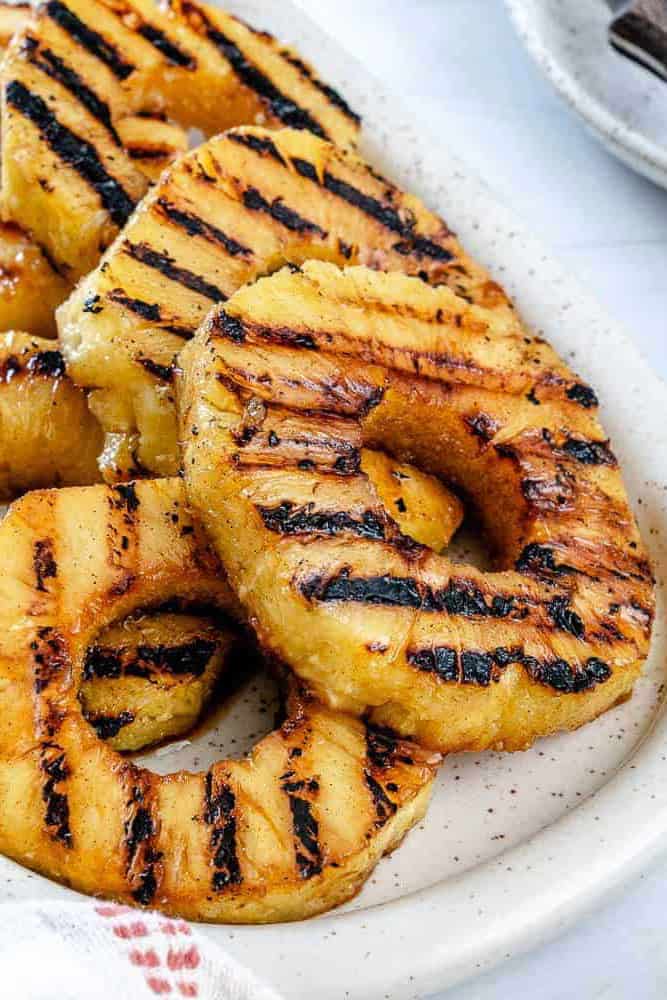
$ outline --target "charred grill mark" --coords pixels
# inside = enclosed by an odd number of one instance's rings
[[[33,355],[28,361],[26,367],[28,371],[32,374],[53,378],[63,378],[66,374],[65,360],[60,351],[54,350],[41,351]]]
[[[286,165],[286,161],[275,144],[271,139],[250,133],[236,132],[232,131],[227,134],[227,139],[232,142],[250,149],[262,155],[268,155],[282,165]]]
[[[305,218],[293,209],[286,205],[280,197],[275,198],[272,202],[268,202],[257,188],[251,186],[244,190],[242,196],[245,207],[254,211],[259,211],[268,215],[292,232],[316,234],[325,239],[328,234],[319,225]]]
[[[71,830],[68,797],[61,787],[65,786],[70,774],[63,747],[49,741],[42,743],[40,753],[40,768],[46,779],[42,787],[42,799],[45,805],[44,822],[51,839],[59,842],[67,848],[73,847],[73,839]]]
[[[479,438],[483,444],[488,444],[494,437],[500,428],[500,424],[492,417],[488,414],[484,413],[478,413],[473,416],[464,417],[464,422],[475,437]]]
[[[40,49],[38,41],[29,35],[22,44],[22,51],[26,53],[31,64],[59,83],[72,94],[81,105],[98,121],[105,127],[115,145],[121,146],[121,142],[112,121],[111,113],[108,104],[103,100],[90,88],[79,74],[55,53],[48,48]]]
[[[50,627],[45,627],[38,631],[37,638],[30,643],[30,648],[32,653],[34,674],[34,690],[37,695],[43,694],[49,686],[68,669],[69,663],[66,644],[62,636]]]
[[[556,562],[553,549],[538,543],[529,543],[522,551],[515,564],[516,571],[528,573],[540,578],[555,576],[570,575],[578,571],[569,565]]]
[[[558,629],[569,633],[578,639],[583,639],[585,634],[584,624],[578,614],[570,608],[568,598],[564,596],[557,596],[550,601],[547,607],[548,613],[550,617]]]
[[[574,383],[566,392],[567,398],[586,409],[596,408],[598,405],[598,399],[593,389],[588,385],[581,383]]]
[[[196,69],[196,61],[194,57],[185,52],[174,42],[168,38],[162,30],[148,23],[144,23],[138,28],[138,32],[143,38],[149,42],[174,65],[188,69]]]
[[[204,33],[230,65],[241,83],[254,92],[266,105],[270,113],[285,125],[296,129],[307,130],[324,139],[328,137],[323,127],[309,111],[299,106],[295,101],[283,94],[270,78],[245,55],[241,48],[213,24],[198,5],[191,3],[183,3],[184,13],[194,15],[198,23],[200,33]],[[191,17],[191,25],[195,26]]]
[[[450,647],[442,646],[408,651],[406,655],[407,661],[423,672],[435,674],[439,678],[445,681],[459,681],[458,655],[456,650]]]
[[[541,660],[525,654],[521,647],[512,648],[498,647],[491,651],[464,650],[460,652],[450,647],[438,646],[408,651],[406,660],[421,671],[434,674],[442,681],[487,687],[493,682],[499,681],[505,668],[511,664],[517,664],[523,667],[531,679],[560,693],[575,694],[588,690],[611,677],[611,670],[605,662],[595,657],[590,657],[582,664],[572,665],[561,659]]]
[[[155,847],[158,830],[158,823],[154,808],[152,781],[151,774],[132,765],[128,765],[126,772],[126,779],[130,787],[127,805],[127,818],[124,823],[125,851],[125,870],[133,899],[142,906],[148,906],[154,898],[162,872],[160,863],[163,855]]]
[[[133,722],[135,717],[130,711],[123,711],[116,716],[94,715],[88,714],[86,717],[100,739],[104,741],[111,739],[117,736],[121,729]]]
[[[397,811],[397,805],[390,799],[385,790],[378,780],[374,777],[370,771],[366,769],[364,772],[364,778],[372,797],[377,818],[375,824],[378,828],[384,825]]]
[[[590,465],[602,465],[615,467],[617,463],[615,457],[609,447],[609,441],[597,441],[568,437],[562,446],[564,451],[578,462]]]
[[[360,537],[375,540],[387,540],[387,521],[373,511],[365,511],[359,520],[342,511],[316,511],[313,504],[301,508],[287,501],[273,507],[258,506],[257,509],[267,529],[278,534],[290,535],[301,534],[322,534],[330,536],[348,532]]]
[[[299,872],[303,879],[308,879],[320,873],[322,869],[322,859],[319,841],[319,827],[317,821],[313,815],[311,802],[306,799],[293,794],[287,793],[292,817],[294,837],[297,843],[296,854],[296,861]]]
[[[44,9],[47,16],[80,45],[92,55],[105,64],[119,80],[126,80],[134,70],[134,66],[123,59],[116,48],[100,34],[81,21],[75,13],[59,0],[49,0]]]
[[[123,510],[129,515],[133,515],[138,509],[140,505],[140,501],[136,491],[136,484],[134,482],[116,485],[110,489],[114,497],[111,502],[114,509]]]
[[[395,208],[363,192],[325,169],[321,183],[314,166],[301,158],[294,158],[293,163],[299,174],[318,184],[322,183],[326,190],[364,213],[385,228],[401,237],[400,241],[393,246],[396,251],[405,256],[412,254],[429,257],[442,262],[453,261],[453,254],[441,245],[415,231],[413,219],[405,220]]]
[[[161,253],[155,250],[145,243],[134,244],[126,240],[124,246],[125,251],[130,257],[146,266],[158,271],[167,278],[216,303],[225,301],[226,297],[217,287],[192,271],[177,265],[173,257],[166,253]]]
[[[125,149],[129,156],[134,160],[157,160],[166,158],[171,156],[174,152],[173,148],[166,146],[162,147],[152,146],[152,147],[133,145],[126,145]]]
[[[392,765],[399,746],[398,737],[391,729],[366,722],[366,754],[371,768],[386,769]]]
[[[281,56],[290,64],[298,70],[300,74],[310,82],[326,97],[330,104],[336,108],[357,125],[361,124],[361,118],[350,106],[338,91],[315,76],[310,66],[294,54],[286,50],[281,50]]]
[[[107,298],[112,301],[133,312],[142,318],[152,322],[161,322],[161,312],[158,303],[149,303],[139,299],[127,296],[122,289],[118,288],[108,292]]]
[[[72,168],[98,195],[102,204],[115,224],[121,228],[126,222],[134,209],[134,203],[121,184],[107,172],[94,145],[82,139],[61,124],[42,98],[31,92],[18,80],[13,80],[7,85],[5,93],[8,104],[34,124],[43,140],[60,160]]]
[[[214,640],[197,638],[189,642],[170,646],[161,644],[153,645],[143,644],[125,647],[113,647],[96,645],[89,647],[84,661],[83,676],[85,680],[92,680],[96,678],[117,678],[132,676],[149,679],[157,674],[168,674],[174,676],[183,676],[188,675],[198,677],[204,673],[209,662],[218,645]]]
[[[215,892],[222,891],[231,885],[239,885],[243,879],[237,855],[236,838],[237,829],[236,818],[236,797],[228,785],[220,782],[215,789],[213,772],[208,771],[205,778],[205,795],[204,822],[212,828],[210,843],[212,854],[212,864],[215,869],[212,879],[212,887]]]
[[[53,543],[53,539],[47,539],[35,541],[33,552],[33,565],[36,581],[36,589],[41,592],[47,592],[48,588],[44,585],[46,580],[57,576],[57,565],[54,554]]]
[[[396,577],[388,575],[369,577],[352,577],[349,568],[344,568],[336,576],[329,578],[315,577],[301,583],[300,590],[307,600],[322,602],[348,601],[365,604],[404,607],[429,612],[445,612],[449,615],[466,617],[522,620],[528,615],[528,608],[525,601],[518,600],[514,595],[494,595],[489,602],[477,587],[466,581],[451,580],[445,588],[436,590],[411,577]]]
[[[139,357],[138,362],[149,374],[162,381],[170,384],[174,378],[174,367],[160,364],[149,358],[145,357]]]
[[[214,225],[189,212],[180,209],[167,199],[160,197],[156,204],[157,210],[165,217],[179,227],[184,229],[190,236],[200,236],[210,242],[219,245],[231,256],[241,256],[249,260],[253,255],[252,250],[231,237]]]
[[[308,601],[316,601],[323,603],[346,601],[368,604],[420,609],[423,604],[423,597],[420,586],[414,579],[392,577],[388,575],[368,578],[352,578],[348,569],[344,569],[336,576],[330,579],[315,577],[302,583],[300,587],[301,592]]]
[[[231,315],[221,308],[215,311],[212,321],[212,332],[220,334],[233,342],[238,344],[244,342],[246,337],[244,324],[242,320]]]

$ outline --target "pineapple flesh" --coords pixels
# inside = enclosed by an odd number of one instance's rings
[[[100,738],[116,751],[136,751],[161,742],[186,735],[198,721],[225,669],[235,638],[231,630],[219,627],[210,617],[185,613],[161,611],[135,616],[104,629],[86,653],[79,696],[84,714]]]
[[[71,286],[55,269],[52,263],[39,247],[34,244],[24,231],[12,223],[0,223],[0,331],[20,330],[39,337],[55,338],[57,334],[55,318],[55,310],[71,291]]]
[[[133,440],[137,466],[158,474],[176,473],[179,464],[173,387],[174,358],[211,309],[244,284],[289,262],[297,265],[307,258],[322,257],[340,264],[357,263],[418,275],[431,284],[446,284],[498,316],[498,322],[510,327],[518,324],[508,299],[483,269],[470,260],[444,222],[413,197],[390,185],[362,160],[305,131],[240,128],[217,137],[183,157],[161,178],[96,268],[80,285],[58,312],[59,333],[73,378],[91,390],[91,405],[112,441]],[[104,474],[113,479],[113,461]]]
[[[103,439],[101,427],[88,408],[84,391],[72,383],[66,372],[63,356],[54,342],[18,332],[0,334],[0,500],[7,501],[27,490],[56,485],[86,485],[100,480],[98,459]]]
[[[378,861],[424,815],[439,757],[389,732],[320,705],[306,690],[293,685],[284,724],[259,741],[247,759],[218,761],[207,772],[158,775],[124,759],[97,735],[82,714],[78,694],[87,652],[105,628],[142,608],[159,607],[174,599],[187,602],[206,601],[228,611],[237,607],[217,560],[189,515],[181,479],[30,493],[15,504],[0,526],[0,714],[0,850],[19,862],[78,890],[195,919],[244,923],[300,919],[328,909],[355,895]]]
[[[92,268],[147,190],[146,170],[123,144],[126,118],[146,112],[167,115],[186,127],[196,126],[210,132],[259,119],[275,126],[284,123],[312,129],[343,144],[354,143],[360,123],[340,97],[317,77],[310,67],[268,35],[254,31],[224,11],[191,2],[175,4],[169,12],[146,0],[47,0],[32,13],[22,30],[13,38],[2,64],[2,202],[4,217],[21,225],[48,253],[60,271],[72,283]]]
[[[243,288],[214,312],[181,355],[183,464],[188,493],[260,638],[332,707],[363,713],[444,752],[492,747],[525,748],[537,737],[583,724],[630,694],[647,655],[654,613],[654,580],[617,463],[596,415],[597,399],[543,340],[527,336],[444,288],[430,288],[415,278],[311,261],[296,273],[287,268]],[[476,507],[502,571],[491,573],[440,556],[406,538],[380,505],[363,472],[359,448],[378,447],[458,486]]]

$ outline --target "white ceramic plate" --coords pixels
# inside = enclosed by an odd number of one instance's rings
[[[581,116],[590,129],[614,155],[661,186],[667,187],[667,84],[613,50],[607,41],[607,30],[613,16],[604,0],[505,0],[507,6],[522,40],[538,65],[560,93]]]
[[[667,845],[667,783],[664,779],[667,727],[660,710],[665,638],[659,614],[653,653],[633,700],[578,733],[546,740],[527,753],[452,756],[442,769],[429,815],[394,855],[382,862],[372,880],[355,901],[333,914],[304,923],[269,927],[207,926],[204,931],[292,999],[373,1000],[422,996],[473,974],[560,931]],[[416,130],[396,99],[383,93],[373,80],[287,2],[238,0],[230,5],[250,20],[297,44],[366,116],[364,152],[379,166],[442,213],[459,232],[465,244],[500,278],[517,301],[528,323],[545,334],[602,395],[604,420],[624,468],[661,584],[667,564],[667,392],[623,334],[470,173],[443,146],[435,120],[432,133]],[[244,749],[271,726],[270,694],[255,685],[201,729],[195,741],[148,757],[156,771],[203,767],[217,757]],[[3,898],[72,898],[69,891],[0,858],[0,882]]]

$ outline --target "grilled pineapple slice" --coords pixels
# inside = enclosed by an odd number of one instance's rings
[[[158,474],[177,471],[176,425],[172,387],[174,357],[211,308],[244,284],[288,261],[297,264],[311,256],[355,262],[417,274],[434,283],[446,283],[496,312],[507,325],[517,323],[508,300],[482,269],[470,261],[444,223],[417,200],[384,181],[363,161],[303,131],[244,128],[219,136],[183,158],[161,179],[96,269],[81,284],[59,313],[58,325],[66,357],[77,382],[93,390],[91,403],[106,432],[116,436],[139,434],[137,461],[140,466]]]
[[[56,337],[55,310],[71,291],[71,287],[57,272],[46,256],[20,228],[10,223],[0,223],[0,329],[4,331],[11,330],[22,330],[37,336]]]
[[[77,695],[87,651],[105,627],[140,608],[159,606],[174,598],[213,602],[225,610],[235,607],[220,567],[188,515],[182,482],[154,480],[134,484],[30,493],[15,504],[0,528],[0,717],[0,850],[29,867],[80,890],[199,919],[244,923],[296,919],[318,913],[353,896],[378,860],[424,814],[438,757],[390,733],[317,704],[304,690],[293,690],[285,724],[260,741],[247,759],[221,761],[204,773],[181,772],[161,777],[123,759],[98,738],[82,714]]]
[[[654,610],[653,578],[618,467],[596,415],[597,398],[541,339],[528,338],[444,288],[431,289],[413,278],[310,261],[299,274],[286,269],[242,289],[212,315],[180,357],[186,375],[182,398],[187,490],[261,639],[334,707],[362,712],[443,751],[490,747],[524,748],[538,736],[582,725],[630,693],[647,653]],[[447,560],[406,539],[383,509],[352,456],[363,444],[382,448],[456,484],[475,502],[503,572],[489,573]]]
[[[84,714],[100,738],[117,751],[135,751],[159,742],[185,735],[197,721],[223,671],[236,636],[228,629],[220,629],[211,619],[197,615],[161,611],[141,615],[110,626],[101,633],[86,654],[79,696]]]
[[[102,444],[101,428],[87,407],[85,393],[71,382],[66,373],[64,360],[53,341],[36,338],[23,333],[12,332],[0,335],[0,500],[6,501],[24,491],[45,486],[95,483],[100,477],[97,460]]]
[[[46,251],[72,283],[92,268],[148,188],[144,171],[123,146],[121,121],[142,111],[164,112],[184,124],[212,131],[259,119],[309,128],[342,143],[354,142],[359,123],[342,99],[320,81],[306,64],[267,35],[256,32],[222,11],[192,2],[177,4],[169,14],[148,0],[48,0],[39,7],[10,46],[2,66],[2,199],[5,218],[21,224]]]

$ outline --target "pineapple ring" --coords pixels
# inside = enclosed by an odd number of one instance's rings
[[[86,651],[100,629],[139,608],[162,605],[167,599],[206,600],[229,610],[235,603],[217,562],[189,517],[181,480],[153,480],[113,488],[100,486],[30,493],[15,504],[0,527],[0,717],[0,850],[23,864],[82,891],[152,907],[188,918],[233,922],[257,922],[296,919],[318,913],[353,896],[378,860],[424,814],[438,757],[379,729],[317,704],[303,690],[292,693],[287,722],[258,743],[248,760],[218,762],[206,773],[159,776],[126,761],[98,739],[83,716],[77,695]]]
[[[465,253],[442,219],[378,174],[362,160],[304,131],[240,128],[218,136],[181,158],[151,191],[99,265],[80,285],[58,312],[59,334],[73,379],[91,389],[91,405],[111,440],[138,437],[137,464],[159,475],[175,474],[179,467],[173,385],[175,357],[212,308],[244,285],[288,262],[298,264],[313,257],[418,275],[431,284],[450,283],[454,290],[495,311],[509,323],[517,323],[506,295]],[[111,447],[105,455],[105,478],[116,478]]]
[[[364,714],[439,750],[526,747],[538,736],[581,725],[630,694],[647,653],[654,610],[653,577],[616,461],[595,414],[597,399],[542,339],[529,337],[443,288],[430,288],[411,277],[310,261],[297,274],[285,269],[240,290],[211,316],[180,358],[186,374],[182,400],[185,475],[190,501],[199,512],[257,635],[331,706]],[[358,463],[360,446],[381,447],[459,485],[476,505],[504,572],[490,573],[450,561],[406,540],[377,504]]]
[[[4,218],[17,222],[46,252],[70,285],[96,265],[102,252],[124,225],[149,187],[145,172],[125,144],[128,117],[147,111],[165,113],[187,128],[196,127],[210,134],[238,124],[258,122],[309,129],[344,146],[355,144],[360,121],[344,100],[294,52],[266,33],[254,30],[223,10],[190,0],[172,0],[167,11],[151,0],[47,0],[26,16],[26,23],[13,38],[2,63],[2,197]]]

